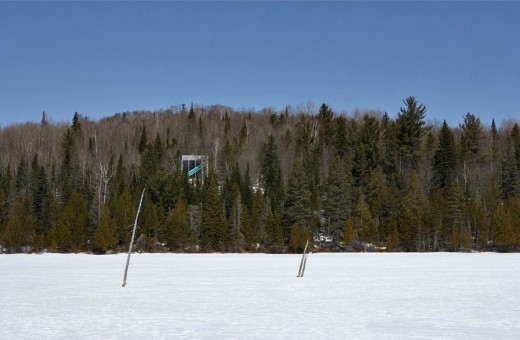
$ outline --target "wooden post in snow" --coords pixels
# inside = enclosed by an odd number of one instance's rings
[[[307,255],[306,253],[309,242],[307,239],[306,245],[304,249],[300,265],[298,275],[297,277],[303,277],[304,275],[305,267],[306,265]]]
[[[135,220],[132,235],[128,253],[126,265],[124,273],[124,278],[123,282],[122,287],[125,287],[126,285],[127,274],[133,245],[137,224],[138,218],[140,211],[145,191],[145,189],[143,189],[143,190],[140,201]]]

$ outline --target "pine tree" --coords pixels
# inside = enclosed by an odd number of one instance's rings
[[[409,168],[414,169],[416,166],[416,161],[418,156],[418,152],[420,148],[421,138],[426,134],[429,129],[425,127],[425,123],[424,119],[426,114],[426,108],[423,104],[419,104],[417,100],[413,97],[409,97],[402,102],[406,105],[401,108],[396,120],[396,124],[398,128],[398,144],[401,160],[401,170]]]
[[[478,156],[480,151],[481,143],[483,136],[483,130],[480,121],[481,120],[470,113],[467,113],[464,119],[464,123],[459,126],[462,130],[461,139],[461,149],[464,161],[468,161],[475,160]]]

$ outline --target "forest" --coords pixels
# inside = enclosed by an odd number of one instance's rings
[[[307,241],[311,241],[312,251],[396,251],[419,252],[448,251],[488,251],[511,252],[520,250],[520,127],[514,119],[502,122],[498,128],[494,121],[484,122],[471,113],[464,114],[458,127],[451,127],[445,122],[426,121],[426,106],[412,96],[403,100],[401,110],[393,117],[381,111],[356,110],[348,114],[335,112],[328,104],[256,110],[252,109],[235,109],[221,105],[180,105],[153,112],[143,111],[125,112],[94,121],[76,112],[69,123],[53,123],[43,111],[40,121],[0,127],[0,253],[85,252],[100,254],[127,251],[141,194],[145,193],[139,218],[134,250],[146,252],[301,252]],[[193,173],[182,166],[181,155],[202,155],[204,171]]]

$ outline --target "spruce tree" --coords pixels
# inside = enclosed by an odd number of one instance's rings
[[[204,196],[202,214],[202,226],[201,241],[203,248],[208,251],[224,251],[225,249],[228,230],[223,207],[219,196],[216,176],[214,172],[210,172],[206,183],[207,188]]]
[[[277,214],[281,209],[281,204],[283,201],[283,188],[282,181],[281,166],[278,154],[278,149],[273,135],[270,134],[266,142],[263,146],[260,155],[260,167],[261,183],[263,187],[265,196],[269,198],[272,211]]]
[[[421,189],[417,173],[413,170],[407,186],[406,193],[402,200],[401,206],[400,219],[398,227],[399,237],[402,247],[408,251],[416,251],[417,242],[417,233],[424,228],[426,205],[426,198]]]
[[[436,187],[443,188],[449,187],[454,179],[456,163],[456,151],[453,133],[445,121],[444,121],[438,137],[438,148],[434,155],[433,166],[434,182]]]
[[[517,166],[514,153],[515,152],[512,143],[511,139],[508,139],[501,166],[500,180],[501,198],[503,199],[507,199],[511,197],[520,197],[520,170]]]
[[[324,212],[327,219],[327,234],[333,237],[333,243],[342,240],[342,231],[349,216],[352,210],[352,192],[350,184],[350,178],[346,163],[338,156],[333,159],[333,160],[329,168],[329,173],[325,188],[323,203]]]
[[[309,229],[310,227],[311,214],[310,203],[310,193],[308,181],[304,169],[300,160],[296,159],[294,163],[288,179],[287,191],[285,195],[283,218],[283,228],[285,237],[289,237],[292,226],[297,224],[301,227]]]

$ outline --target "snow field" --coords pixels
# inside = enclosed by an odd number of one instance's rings
[[[352,253],[330,254],[308,254],[305,278],[296,278],[302,255],[232,254],[132,254],[126,287],[121,287],[127,254],[97,256],[84,254],[0,255],[0,339],[278,339],[518,339],[520,332],[520,254],[477,253],[473,254],[445,253]]]

